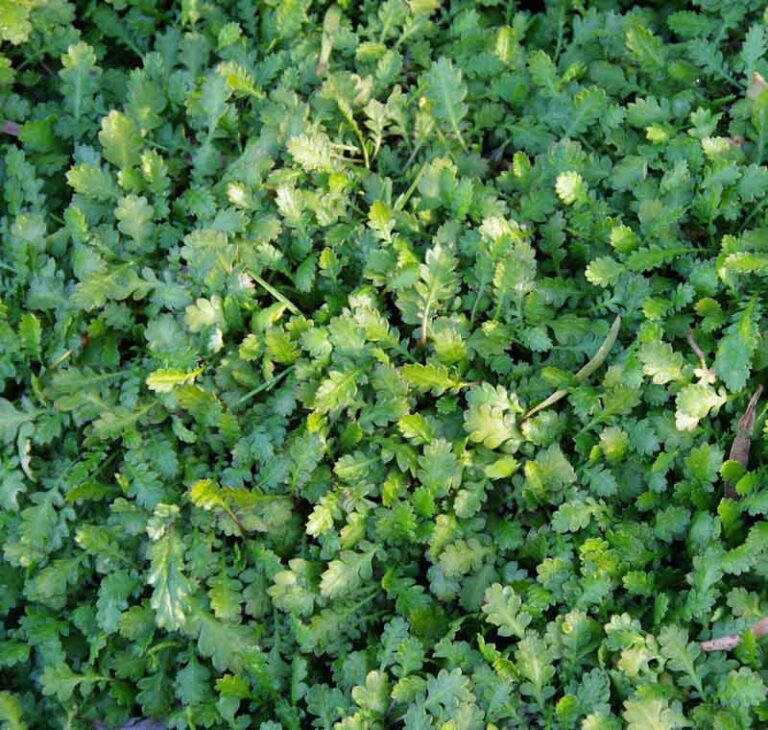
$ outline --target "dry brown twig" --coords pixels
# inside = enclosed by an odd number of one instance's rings
[[[741,634],[735,633],[700,643],[703,651],[726,651],[734,648],[740,644],[742,639]],[[755,637],[761,637],[768,634],[768,617],[764,617],[750,628]]]
[[[18,123],[10,121],[4,121],[0,126],[0,131],[5,134],[16,137],[20,136],[21,131],[21,127]]]

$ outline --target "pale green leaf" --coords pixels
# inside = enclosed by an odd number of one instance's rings
[[[447,125],[450,130],[456,135],[462,146],[466,146],[461,132],[460,125],[467,113],[467,106],[464,102],[468,90],[463,80],[462,72],[454,66],[451,60],[442,56],[437,62],[432,65],[425,77],[427,95],[432,104],[432,111],[437,120]]]
[[[121,169],[127,169],[139,164],[142,145],[142,141],[139,130],[134,121],[121,112],[113,110],[101,121],[101,130],[98,136],[103,148],[105,158]]]

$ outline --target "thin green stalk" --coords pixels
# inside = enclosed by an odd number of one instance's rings
[[[470,320],[470,327],[474,324],[477,308],[480,301],[484,293],[487,282],[486,280],[483,280],[480,285],[471,311]]]
[[[403,209],[406,204],[415,191],[422,176],[427,166],[432,161],[430,160],[424,163],[423,163],[411,184],[405,192],[398,197],[393,206],[395,211],[399,211]]]
[[[582,382],[591,376],[604,363],[614,344],[617,338],[621,323],[621,316],[617,315],[603,343],[595,354],[574,376],[577,381]],[[537,413],[564,398],[568,393],[568,389],[559,389],[554,393],[526,413],[521,420],[526,420]]]
[[[300,315],[301,313],[297,306],[284,295],[265,280],[259,275],[249,271],[249,275],[263,288],[281,303],[285,305],[287,309],[296,315]]]
[[[272,378],[244,395],[236,401],[238,405],[261,393],[270,389],[288,375],[295,367],[293,364]]]

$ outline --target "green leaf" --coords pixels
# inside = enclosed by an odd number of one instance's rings
[[[231,93],[226,77],[219,73],[209,73],[206,78],[201,88],[201,97],[207,128],[209,138],[212,136],[220,121],[227,111],[227,101]]]
[[[699,644],[688,641],[688,633],[679,626],[670,625],[664,627],[659,634],[659,641],[661,653],[667,661],[667,665],[671,670],[685,673],[701,695],[703,692],[702,679],[695,666],[696,659],[701,655],[702,650]]]
[[[464,102],[467,95],[467,89],[460,69],[455,68],[451,60],[445,57],[440,57],[431,67],[425,76],[426,94],[432,104],[432,112],[437,120],[447,125],[450,130],[456,135],[462,147],[466,149],[466,144],[463,138],[460,126],[467,113],[467,106]]]
[[[304,170],[308,172],[332,172],[340,168],[334,154],[330,138],[323,133],[316,133],[312,135],[302,134],[292,137],[288,142],[288,151]]]
[[[611,257],[606,256],[597,258],[590,262],[585,272],[585,276],[588,281],[593,284],[604,288],[608,286],[616,284],[619,278],[624,271],[624,266]]]
[[[69,169],[66,174],[67,183],[77,193],[98,201],[106,201],[117,197],[118,190],[110,173],[94,165],[80,164]]]
[[[447,390],[458,390],[467,385],[459,379],[451,375],[447,367],[441,364],[409,364],[401,367],[400,372],[405,380],[416,388],[425,391],[431,390],[436,395],[440,395]]]
[[[518,643],[515,653],[516,666],[521,677],[525,680],[520,686],[520,690],[524,695],[533,697],[542,710],[545,702],[554,692],[550,684],[555,675],[554,658],[549,648],[541,638],[533,635],[529,635]]]
[[[19,429],[23,424],[34,420],[35,414],[17,410],[14,405],[4,398],[0,398],[0,440],[7,445],[13,442]]]
[[[103,149],[104,157],[122,171],[139,164],[142,142],[139,131],[133,120],[117,110],[112,110],[107,116],[102,119],[101,128],[98,137]]]
[[[108,634],[116,633],[119,627],[121,617],[129,606],[129,599],[132,593],[137,587],[137,582],[127,573],[123,571],[117,571],[104,577],[99,586],[99,594],[97,602],[97,620],[100,627]]]
[[[199,368],[194,370],[180,370],[170,369],[156,370],[147,377],[145,382],[150,390],[160,393],[169,393],[178,385],[192,384],[199,375],[203,372],[203,368]]]
[[[197,609],[190,618],[190,628],[197,629],[197,649],[203,657],[210,658],[214,668],[219,672],[228,671],[241,673],[247,664],[250,670],[256,672],[260,663],[264,661],[263,655],[256,642],[254,632],[246,626],[223,623],[207,612]]]
[[[740,56],[743,67],[743,72],[748,79],[751,79],[757,63],[766,54],[766,38],[764,28],[762,24],[753,24],[746,34],[741,49]]]
[[[154,210],[145,196],[128,195],[120,199],[115,209],[115,216],[118,221],[118,229],[125,235],[131,238],[136,245],[140,247],[146,243],[154,231],[154,225],[153,220]]]
[[[577,532],[588,527],[592,520],[593,516],[597,510],[593,500],[585,501],[572,501],[562,504],[552,516],[552,527],[557,532]]]
[[[492,480],[505,479],[512,475],[519,467],[519,462],[512,456],[505,456],[484,467],[484,473],[486,477]]]
[[[2,0],[0,3],[0,16],[4,20],[0,26],[0,39],[18,45],[27,41],[33,29],[32,24],[29,19],[30,13],[34,8],[34,4],[26,2],[24,3],[16,2],[16,0]]]
[[[639,25],[629,29],[626,34],[626,45],[645,72],[657,73],[665,69],[667,62],[667,50],[662,41],[644,26]]]
[[[469,687],[469,679],[462,674],[460,669],[456,668],[449,672],[442,668],[437,675],[430,677],[427,682],[427,696],[424,702],[424,709],[433,713],[438,710],[445,711],[450,718],[456,711],[461,703],[469,701],[472,697]]]
[[[669,707],[665,701],[660,699],[631,699],[624,702],[625,710],[623,714],[628,730],[673,730],[677,728],[690,727],[690,723],[685,720],[680,713]]]
[[[737,709],[743,712],[755,707],[764,702],[766,696],[767,688],[760,674],[747,667],[742,666],[738,670],[734,669],[729,673],[720,693],[720,700],[725,706]]]
[[[49,665],[45,667],[40,679],[42,686],[42,690],[45,695],[55,695],[60,702],[65,702],[71,698],[75,689],[82,684],[87,684],[107,680],[107,677],[91,673],[76,674],[65,662],[54,665]]]
[[[23,719],[23,714],[21,704],[17,696],[7,691],[0,691],[0,719],[3,730],[27,730],[28,726]]]
[[[671,381],[680,379],[682,375],[683,358],[681,353],[675,353],[668,343],[655,340],[648,342],[643,342],[638,351],[638,356],[643,365],[643,373],[652,379],[654,384],[665,384]]]
[[[149,551],[151,567],[146,580],[153,588],[150,604],[155,611],[158,626],[171,631],[183,629],[186,624],[190,608],[189,599],[192,592],[192,585],[184,574],[184,543],[174,527],[173,519],[179,508],[173,508],[168,514],[169,521],[161,527],[152,528],[157,530]],[[156,511],[166,514],[165,505],[159,505]]]
[[[374,551],[370,550],[362,553],[358,553],[351,551],[344,551],[340,554],[339,559],[331,561],[321,577],[320,591],[323,596],[332,600],[343,597],[356,590],[371,574]]]
[[[398,427],[405,438],[412,440],[416,443],[425,444],[431,441],[435,436],[435,432],[433,428],[423,415],[419,413],[405,415],[398,420]]]
[[[590,126],[599,120],[603,113],[607,103],[607,95],[601,88],[594,86],[582,90],[574,96],[573,112],[568,118],[568,122],[565,133],[567,137],[584,134]]]
[[[75,121],[79,120],[83,115],[92,111],[94,106],[94,96],[99,89],[101,72],[97,65],[95,52],[91,46],[84,42],[80,42],[69,46],[66,53],[61,57],[62,69],[58,72],[63,82],[61,91],[66,108],[70,110]]]
[[[315,394],[314,403],[314,410],[320,414],[333,413],[348,407],[352,405],[358,390],[357,381],[360,372],[356,370],[345,372],[331,370],[326,379],[322,381]]]
[[[375,716],[383,717],[389,707],[390,701],[390,688],[385,673],[378,671],[371,671],[366,676],[364,686],[357,686],[352,689],[352,698],[358,706]]]
[[[427,250],[424,263],[419,266],[419,281],[414,284],[412,288],[401,291],[397,300],[397,305],[402,310],[404,320],[410,324],[418,324],[421,328],[421,342],[425,345],[430,334],[430,326],[432,318],[448,305],[458,291],[458,278],[455,272],[458,262],[455,256],[445,247],[439,244]]]
[[[532,619],[530,614],[521,610],[523,604],[521,599],[511,586],[503,586],[499,583],[495,583],[486,590],[482,607],[482,612],[486,615],[488,622],[498,627],[499,636],[515,636],[521,639],[525,638],[525,632]]]
[[[42,329],[40,321],[33,313],[25,313],[19,323],[19,334],[24,350],[31,355],[39,360],[41,356]]]
[[[676,402],[675,422],[678,429],[682,431],[692,431],[698,426],[699,422],[713,411],[717,411],[728,399],[722,391],[718,392],[712,386],[702,383],[685,386],[677,395]]]
[[[211,677],[211,671],[192,654],[186,666],[179,671],[175,679],[176,696],[186,706],[193,706],[201,704],[210,694],[209,681]]]
[[[739,252],[730,254],[726,256],[721,265],[722,270],[727,272],[739,274],[752,273],[760,275],[764,275],[768,274],[768,255],[758,253],[746,252]],[[766,102],[768,105],[768,95],[766,95]]]
[[[460,485],[462,478],[462,467],[459,460],[452,450],[450,442],[442,438],[438,438],[425,445],[422,456],[418,460],[419,468],[417,472],[417,476],[422,484],[430,490],[442,495],[452,488]]]
[[[466,397],[469,408],[464,415],[464,426],[473,442],[483,443],[487,449],[496,449],[509,440],[518,438],[519,434],[516,427],[516,414],[522,411],[515,396],[509,396],[504,388],[499,385],[495,389],[488,383],[469,390]]]
[[[530,73],[534,83],[546,90],[549,94],[554,96],[560,89],[560,80],[559,80],[556,67],[550,56],[543,49],[536,49],[530,56],[528,61]]]
[[[717,373],[731,392],[740,392],[746,386],[751,368],[751,361],[760,343],[760,334],[757,323],[760,311],[753,299],[750,304],[735,318],[718,345],[714,366]]]
[[[242,583],[236,579],[230,578],[223,573],[210,580],[209,596],[215,617],[222,621],[231,623],[238,621],[241,615],[242,589]]]
[[[558,175],[555,185],[555,190],[560,200],[567,205],[571,205],[585,202],[588,196],[588,188],[581,174],[575,171],[569,170]]]

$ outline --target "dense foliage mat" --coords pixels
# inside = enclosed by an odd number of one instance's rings
[[[113,728],[140,717],[174,728],[488,730],[505,728],[734,730],[766,727],[766,647],[761,643],[768,571],[768,452],[764,446],[768,248],[768,76],[766,16],[757,0],[501,2],[248,0],[0,0],[0,394],[0,726],[7,728]],[[705,643],[732,633],[725,649]]]

